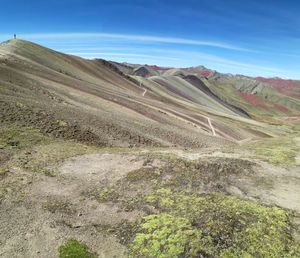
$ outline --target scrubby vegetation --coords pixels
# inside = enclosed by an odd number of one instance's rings
[[[293,242],[289,232],[290,232],[288,213],[282,209],[275,207],[268,207],[221,194],[202,195],[185,192],[174,192],[169,189],[159,189],[155,193],[149,194],[146,198],[146,202],[155,206],[162,213],[155,215],[150,215],[145,218],[140,231],[136,236],[131,247],[133,254],[138,257],[142,256],[149,257],[174,257],[178,256],[199,257],[297,257],[300,255],[298,246]]]
[[[132,252],[138,257],[177,257],[182,254],[189,256],[196,256],[199,251],[209,242],[209,239],[201,238],[201,231],[192,227],[192,226],[188,219],[167,214],[162,214],[158,215],[151,215],[146,217],[142,227],[143,232],[137,234],[132,245]]]
[[[68,141],[59,139],[55,139],[42,133],[40,130],[29,127],[23,127],[15,125],[0,126],[0,166],[3,157],[13,157],[14,164],[16,164],[25,169],[34,172],[40,172],[50,176],[54,175],[53,171],[47,167],[54,165],[67,158],[79,155],[96,152],[97,150],[95,147],[89,146],[73,141]]]
[[[42,134],[41,134],[39,130],[27,127],[20,127],[15,125],[11,125],[9,126],[1,127],[0,130],[0,149],[23,149],[27,147],[33,146],[42,142],[49,140],[50,139]]]
[[[97,256],[95,256],[89,252],[87,246],[84,244],[76,240],[72,239],[70,239],[63,245],[59,247],[59,257],[62,258],[93,258]]]
[[[0,178],[6,174],[9,170],[7,168],[1,167],[0,168]]]
[[[113,201],[117,199],[119,196],[118,192],[115,189],[107,187],[103,187],[105,188],[101,189],[99,193],[95,196],[98,201],[101,202]]]
[[[295,159],[296,155],[300,152],[300,150],[293,138],[292,134],[291,136],[284,136],[255,141],[255,142],[248,145],[248,148],[254,151],[257,158],[267,161],[271,163],[280,165],[281,164],[291,165],[295,164]]]
[[[48,175],[52,175],[54,173],[48,167],[52,166],[58,163],[63,160],[73,156],[96,152],[95,148],[82,144],[70,141],[56,140],[51,143],[47,144],[39,145],[35,146],[29,151],[24,151],[16,158],[16,162],[22,167],[28,170],[35,172],[42,172]]]
[[[126,179],[130,182],[135,183],[142,180],[144,180],[142,181],[148,180],[146,181],[156,179],[160,176],[160,172],[159,170],[152,167],[148,168],[143,167],[143,168],[135,170],[132,171],[127,174]]]
[[[64,201],[58,200],[52,200],[54,201],[49,201],[43,204],[43,208],[48,211],[52,213],[58,212],[63,213],[71,214],[75,212],[74,211],[71,206],[70,203]]]

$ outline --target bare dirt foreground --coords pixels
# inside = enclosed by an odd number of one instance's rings
[[[297,164],[300,165],[300,152],[296,157],[295,159]],[[296,137],[298,138],[295,138],[295,140],[299,148],[300,148],[300,137]]]
[[[269,163],[256,160],[256,166],[254,167],[253,174],[245,176],[246,175],[240,175],[232,180],[231,185],[228,186],[226,190],[230,193],[239,197],[246,198],[253,200],[258,200],[263,203],[268,204],[274,204],[284,208],[295,210],[300,214],[300,174],[299,165],[291,167],[283,167],[269,164]],[[171,152],[180,157],[190,160],[196,160],[200,158],[207,157],[236,159],[251,160],[244,157],[243,153],[228,153],[219,151],[207,152],[187,152],[180,150],[172,150]],[[300,160],[300,156],[296,156],[296,161]]]
[[[293,218],[295,239],[299,242],[300,186],[299,165],[286,168],[274,166],[262,161],[257,161],[252,171],[248,169],[247,159],[243,159],[242,154],[224,153],[220,151],[198,152],[189,152],[169,150],[152,152],[144,151],[137,153],[117,153],[87,154],[69,158],[51,168],[55,172],[51,176],[40,173],[33,173],[17,167],[12,167],[2,180],[2,187],[5,191],[5,196],[0,205],[0,257],[58,257],[58,249],[67,239],[76,239],[87,244],[90,250],[99,257],[127,257],[127,249],[120,239],[120,235],[114,231],[108,235],[106,228],[113,228],[139,221],[148,212],[143,208],[130,208],[124,201],[149,191],[147,184],[138,184],[139,180],[133,177],[136,171],[149,172],[169,168],[166,164],[166,156],[171,156],[176,159],[192,160],[203,159],[217,159],[227,165],[219,167],[219,175],[210,174],[210,165],[207,166],[207,178],[215,182],[198,187],[197,192],[208,192],[218,190],[234,195],[240,198],[266,204],[274,204],[287,209],[293,210],[295,214]],[[235,173],[237,169],[244,172]],[[130,174],[131,181],[127,181]],[[111,189],[118,189],[118,193]],[[122,200],[116,203],[115,199]]]
[[[104,185],[112,184],[124,176],[130,171],[141,168],[144,161],[133,156],[114,154],[92,154],[69,159],[59,167],[57,176],[51,177],[40,174],[30,174],[16,168],[11,172],[15,175],[8,175],[7,180],[13,180],[9,177],[15,177],[14,179],[21,189],[18,193],[14,194],[10,200],[6,200],[1,203],[0,215],[1,219],[0,244],[0,257],[58,257],[57,249],[66,238],[75,238],[88,243],[92,249],[101,257],[123,257],[125,248],[120,245],[114,237],[104,236],[95,229],[94,225],[103,224],[117,224],[124,220],[133,221],[140,216],[139,212],[121,212],[116,206],[99,202],[85,197],[84,193],[103,188]]]

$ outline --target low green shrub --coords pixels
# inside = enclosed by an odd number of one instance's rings
[[[197,257],[259,257],[300,257],[299,249],[299,245],[294,242],[290,233],[290,226],[288,214],[286,211],[277,207],[269,207],[222,194],[213,194],[207,195],[191,194],[187,192],[173,192],[172,190],[162,188],[151,194],[146,197],[146,203],[151,204],[157,208],[161,213],[157,215],[151,215],[146,217],[144,222],[141,226],[141,231],[136,236],[132,246],[133,253],[138,256],[153,257],[176,257],[180,256]]]
[[[89,252],[86,245],[74,239],[70,239],[63,245],[59,247],[59,257],[62,258],[95,258],[96,256]]]
[[[180,255],[184,255],[184,257],[192,257],[197,255],[202,250],[207,250],[206,246],[211,246],[212,244],[209,239],[202,236],[200,230],[192,227],[192,226],[188,219],[163,213],[158,215],[151,215],[146,217],[142,226],[142,232],[137,234],[132,245],[132,251],[135,257],[155,257],[160,258],[177,257]]]

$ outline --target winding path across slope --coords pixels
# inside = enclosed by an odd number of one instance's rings
[[[145,95],[147,91],[147,89],[144,89],[144,91],[142,95],[142,96],[146,96]]]
[[[209,117],[206,117],[208,121],[208,123],[212,131],[213,136],[216,136],[215,130],[213,126]]]

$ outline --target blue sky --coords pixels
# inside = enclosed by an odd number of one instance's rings
[[[4,41],[17,32],[18,37],[32,41],[54,49],[88,58],[103,58],[116,61],[176,67],[182,67],[202,65],[226,73],[243,74],[253,76],[260,75],[270,77],[277,76],[288,78],[300,79],[300,1],[290,0],[254,0],[250,1],[224,0],[187,0],[183,1],[155,0],[142,1],[134,0],[130,1],[100,0],[56,0],[40,1],[34,0],[2,0],[1,4],[0,29],[0,40]]]

